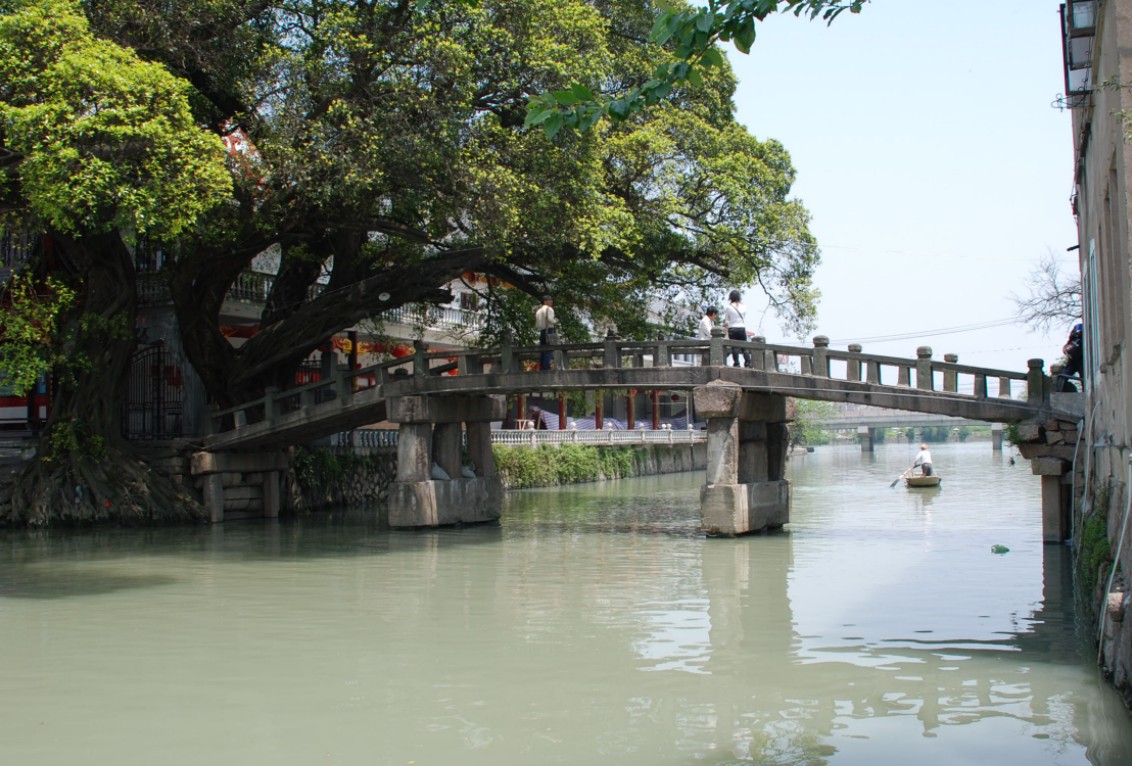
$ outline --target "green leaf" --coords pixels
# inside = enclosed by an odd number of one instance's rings
[[[711,47],[706,50],[701,58],[700,63],[706,67],[721,67],[724,61],[722,52],[717,47]]]
[[[690,83],[696,87],[703,87],[703,80],[701,75],[697,69],[693,67],[690,67],[687,73],[687,78]]]
[[[740,26],[736,32],[734,40],[737,49],[744,53],[749,53],[753,45],[756,37],[755,21],[748,17]]]
[[[630,101],[626,99],[619,99],[609,103],[607,107],[607,112],[612,119],[620,121],[628,119],[632,113],[632,105]]]
[[[571,91],[578,101],[593,101],[595,96],[591,89],[583,85],[575,83],[571,87]]]
[[[562,90],[554,92],[554,97],[558,104],[564,106],[571,106],[579,102],[580,99],[576,96],[572,90]]]

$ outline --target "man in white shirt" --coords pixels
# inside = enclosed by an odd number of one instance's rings
[[[712,330],[715,326],[715,322],[719,311],[713,306],[709,306],[705,308],[704,314],[699,322],[696,335],[696,339],[709,340],[712,336]],[[703,365],[709,364],[709,353],[704,353],[703,358]]]
[[[535,310],[535,325],[540,337],[540,345],[546,347],[540,354],[540,370],[550,370],[552,366],[552,353],[548,348],[552,342],[552,334],[556,340],[557,331],[556,326],[558,322],[553,309],[553,298],[547,294],[543,299],[542,305]]]
[[[928,476],[932,475],[932,458],[926,444],[921,444],[919,453],[915,457],[913,468],[919,466],[924,476]]]

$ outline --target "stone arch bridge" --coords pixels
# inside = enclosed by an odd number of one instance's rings
[[[1023,372],[964,366],[951,354],[937,361],[926,346],[912,359],[863,354],[858,347],[836,351],[822,335],[809,347],[769,344],[759,337],[745,343],[727,340],[718,329],[711,340],[626,341],[610,335],[598,343],[554,345],[552,370],[538,371],[539,347],[510,347],[427,353],[420,345],[414,355],[355,370],[337,370],[319,382],[284,390],[267,390],[263,397],[211,414],[211,428],[191,462],[193,474],[204,477],[205,499],[215,521],[223,518],[223,473],[257,470],[269,472],[264,498],[268,516],[278,511],[278,472],[286,468],[286,447],[384,420],[398,424],[397,476],[389,494],[390,525],[397,527],[422,527],[498,519],[503,490],[491,456],[490,423],[503,419],[508,395],[611,390],[688,391],[697,416],[707,422],[707,473],[701,496],[702,527],[706,533],[730,536],[780,527],[789,521],[790,489],[785,477],[786,425],[792,418],[792,398],[853,403],[995,423],[1043,424],[1060,419],[1077,423],[1076,414],[1051,402],[1051,382],[1038,359]],[[750,368],[727,367],[726,356],[734,347],[751,355]],[[1057,518],[1046,531],[1046,540],[1062,535],[1051,528],[1065,523]],[[465,438],[472,471],[460,458]]]

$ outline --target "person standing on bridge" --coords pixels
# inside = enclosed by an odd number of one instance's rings
[[[729,295],[729,304],[724,311],[724,325],[727,329],[729,340],[747,341],[745,317],[745,309],[740,301],[741,295],[738,290],[732,290]],[[732,347],[731,356],[735,367],[740,366],[740,353],[743,359],[743,367],[752,367],[749,350]]]
[[[1072,379],[1079,380],[1083,370],[1083,327],[1082,323],[1077,323],[1071,331],[1063,350],[1065,361],[1059,374],[1056,388],[1057,392],[1074,392],[1078,390]]]
[[[545,295],[542,300],[542,304],[535,310],[535,325],[539,333],[539,343],[543,348],[540,354],[540,370],[550,370],[552,366],[552,352],[548,347],[557,341],[557,320],[553,307],[553,300],[551,296]]]
[[[696,334],[697,339],[710,341],[715,323],[718,314],[718,310],[713,306],[706,306],[704,312],[704,314],[699,322]],[[710,353],[705,352],[703,356],[703,365],[709,364]]]
[[[920,467],[924,476],[932,476],[932,458],[927,446],[928,445],[921,443],[919,452],[916,456],[913,465],[913,469]]]

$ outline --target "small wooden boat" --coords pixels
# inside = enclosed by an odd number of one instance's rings
[[[910,469],[903,474],[905,486],[911,488],[935,487],[940,485],[942,478],[940,475],[936,474],[925,476],[921,473],[915,473]]]

